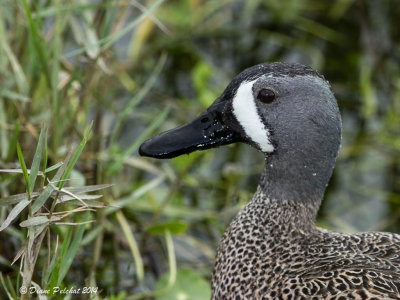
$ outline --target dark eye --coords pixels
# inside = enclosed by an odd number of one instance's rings
[[[261,89],[258,94],[257,99],[264,103],[271,103],[275,98],[275,94],[272,90],[268,89]]]

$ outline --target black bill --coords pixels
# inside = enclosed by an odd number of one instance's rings
[[[222,116],[227,101],[220,101],[218,98],[206,111],[191,122],[180,127],[162,133],[144,142],[139,149],[139,155],[157,158],[172,158],[183,154],[187,154],[197,150],[203,150],[241,141],[240,135],[231,129],[225,124]]]

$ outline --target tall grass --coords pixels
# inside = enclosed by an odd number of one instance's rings
[[[117,182],[123,174],[126,162],[139,145],[166,117],[168,109],[153,119],[144,134],[137,136],[128,147],[122,149],[118,140],[119,132],[125,121],[150,90],[165,63],[165,55],[149,66],[148,81],[140,88],[142,78],[133,78],[124,70],[120,70],[112,48],[139,26],[162,4],[161,0],[138,10],[134,4],[125,1],[104,1],[98,5],[83,1],[65,4],[58,0],[48,3],[23,0],[15,2],[6,1],[0,4],[1,94],[0,102],[1,168],[1,235],[2,279],[3,295],[12,298],[30,298],[39,293],[29,292],[35,290],[49,291],[49,295],[57,296],[57,289],[86,286],[92,288],[88,295],[97,296],[106,289],[105,295],[117,295],[121,289],[116,281],[114,288],[98,287],[98,264],[103,264],[102,255],[103,238],[106,232],[122,233],[122,244],[126,241],[131,248],[138,282],[143,282],[143,264],[137,243],[123,210],[124,202],[112,207],[115,198],[119,199],[121,193],[137,195],[135,186],[122,190],[100,182]],[[79,256],[84,245],[91,245],[92,259],[78,278],[74,276],[87,255]],[[115,108],[107,100],[127,89],[134,97]],[[112,115],[110,120],[117,125],[110,136],[110,129],[104,128],[103,111],[108,109]],[[106,188],[111,188],[100,201],[101,195],[88,194]],[[141,195],[154,185],[143,185]],[[146,164],[139,166],[134,163],[135,168],[146,168]],[[7,242],[13,247],[3,249]],[[115,208],[106,212],[103,207]]]

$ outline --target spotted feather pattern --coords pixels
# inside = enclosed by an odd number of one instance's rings
[[[303,203],[270,200],[259,190],[252,200],[233,221],[223,237],[217,256],[212,279],[213,299],[400,299],[400,235],[391,233],[371,232],[352,234],[344,234],[321,229],[314,225],[315,208],[308,207]]]

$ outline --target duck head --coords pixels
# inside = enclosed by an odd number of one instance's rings
[[[237,142],[248,143],[268,155],[280,149],[291,151],[299,150],[290,147],[299,143],[301,139],[306,143],[326,137],[326,142],[330,144],[333,152],[337,152],[340,141],[341,122],[337,104],[328,84],[321,75],[309,67],[299,64],[277,63],[265,63],[248,68],[235,77],[225,90],[206,111],[189,123],[180,127],[162,133],[144,142],[140,147],[139,151],[140,155],[158,158],[171,158],[198,150],[203,150]]]
[[[279,191],[286,189],[294,192],[280,196],[285,197],[300,198],[299,193],[307,193],[318,188],[323,192],[331,175],[340,144],[341,134],[341,120],[336,100],[327,81],[311,68],[300,64],[278,63],[264,63],[247,69],[236,76],[224,91],[206,111],[188,124],[162,133],[144,142],[139,149],[140,155],[158,158],[171,158],[198,150],[203,150],[237,142],[247,143],[264,153],[267,161],[260,184],[266,189],[274,189],[274,185],[279,187]],[[296,186],[290,183],[296,180]]]

